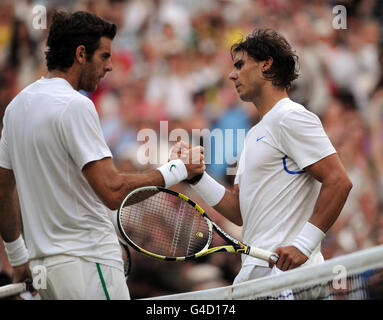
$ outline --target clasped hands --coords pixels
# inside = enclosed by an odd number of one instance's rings
[[[169,160],[181,159],[185,165],[186,169],[187,169],[188,175],[187,179],[190,179],[194,177],[203,173],[206,169],[204,161],[204,153],[203,155],[204,148],[201,146],[192,147],[183,141],[179,141],[171,148],[170,153]]]

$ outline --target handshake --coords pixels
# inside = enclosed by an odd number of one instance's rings
[[[165,181],[165,187],[169,188],[173,185],[185,180],[190,183],[196,183],[200,179],[206,168],[204,161],[204,157],[203,152],[204,148],[200,146],[192,147],[182,141],[178,141],[173,147],[172,146],[169,158],[169,162],[162,166],[156,169],[162,173]]]

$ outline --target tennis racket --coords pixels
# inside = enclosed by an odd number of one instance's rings
[[[277,254],[266,250],[247,245],[233,238],[224,231],[213,221],[207,215],[201,207],[186,196],[180,193],[160,187],[150,186],[136,189],[127,195],[120,205],[117,215],[117,223],[121,234],[128,244],[138,251],[154,258],[172,261],[183,261],[197,258],[218,252],[240,253],[249,255],[275,264],[279,258]],[[213,239],[213,230],[229,244],[210,248]]]

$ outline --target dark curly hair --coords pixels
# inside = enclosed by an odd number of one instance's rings
[[[273,62],[269,70],[268,70],[263,73],[266,79],[271,81],[274,86],[285,89],[289,89],[293,81],[298,78],[299,75],[297,70],[298,64],[298,58],[285,38],[275,31],[271,29],[257,29],[247,36],[246,39],[232,45],[231,50],[231,56],[238,52],[245,52],[256,61],[264,61],[271,57]]]
[[[117,29],[115,24],[106,21],[92,13],[81,11],[76,12],[71,14],[64,11],[56,11],[53,16],[47,40],[47,44],[48,50],[45,52],[48,70],[50,71],[57,69],[64,71],[73,65],[75,56],[76,48],[80,45],[84,45],[86,49],[87,57],[89,61],[99,46],[100,38],[103,36],[113,40],[116,34]]]

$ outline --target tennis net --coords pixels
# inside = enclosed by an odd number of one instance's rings
[[[383,245],[381,245],[354,253],[330,259],[319,265],[309,266],[296,269],[283,273],[235,285],[186,293],[162,296],[151,298],[149,300],[254,300],[258,299],[277,300],[350,300],[383,299]]]

